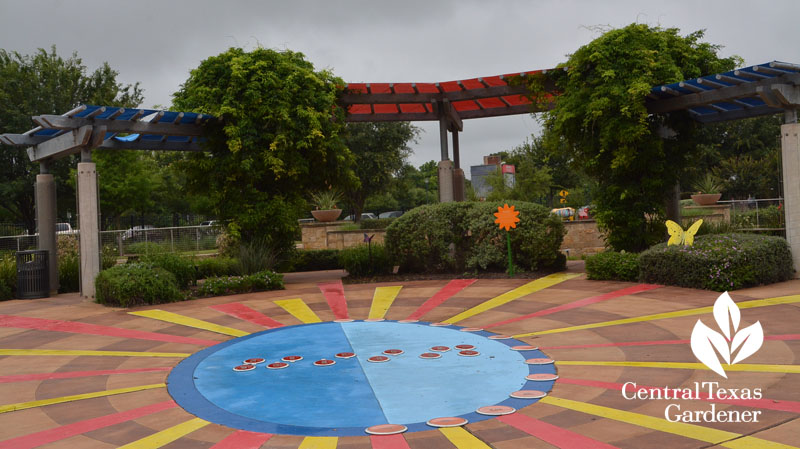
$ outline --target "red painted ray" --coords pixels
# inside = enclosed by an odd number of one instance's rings
[[[0,376],[0,383],[9,383],[27,381],[31,381],[72,378],[121,374],[126,374],[150,372],[167,371],[173,369],[170,367],[157,367],[155,368],[123,369],[109,370],[85,371],[47,373],[29,374],[4,376]]]
[[[206,346],[217,345],[219,341],[199,339],[187,337],[106,326],[79,322],[47,319],[8,315],[0,315],[0,327],[8,327],[73,333],[116,337],[188,344]]]
[[[258,449],[274,435],[267,433],[248,432],[250,431],[239,430],[231,434],[227,437],[210,448],[213,449]]]
[[[489,328],[511,323],[535,317],[547,315],[558,312],[586,306],[592,304],[620,297],[658,288],[662,287],[661,285],[647,284],[638,285],[619,290],[596,296],[591,297],[565,304],[549,308],[529,314],[498,322],[482,326],[485,328]]]
[[[410,449],[410,447],[403,436],[400,434],[396,434],[392,435],[371,435],[370,440],[373,449]]]
[[[349,317],[347,305],[341,280],[325,283],[319,283],[318,285],[330,307],[333,312],[336,319],[348,319]]]
[[[419,319],[426,314],[465,288],[476,282],[476,279],[457,279],[452,280],[424,303],[415,311],[406,318],[410,320],[415,319]]]
[[[692,398],[710,402],[721,403],[749,407],[766,409],[796,413],[800,413],[800,402],[769,399],[710,399],[708,394],[701,392],[698,398]],[[556,382],[614,390],[622,390],[624,384],[580,379],[560,378]],[[642,386],[638,385],[636,389],[631,391],[658,389],[663,387]]]
[[[0,449],[25,449],[38,447],[53,442],[63,440],[78,435],[132,420],[178,406],[175,402],[170,400],[139,408],[91,419],[85,420],[62,426],[14,438],[0,442]]]
[[[685,339],[687,340],[668,340],[648,341],[626,342],[601,343],[595,344],[572,345],[550,346],[542,346],[541,349],[579,349],[605,347],[634,346],[664,345],[681,344],[689,344],[691,340]],[[769,340],[783,341],[788,340],[800,340],[800,334],[785,334],[781,335],[765,336],[764,339]]]
[[[247,321],[269,328],[283,327],[283,324],[247,306],[240,303],[228,303],[226,304],[222,304],[210,306],[213,309],[227,314],[243,320]]]
[[[509,415],[505,415],[497,417],[498,420],[557,447],[563,449],[617,449],[616,447],[593,439],[571,431],[519,413],[514,413]]]

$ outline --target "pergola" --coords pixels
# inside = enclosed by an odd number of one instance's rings
[[[48,161],[80,152],[82,161],[78,165],[78,203],[81,268],[81,294],[86,297],[94,297],[94,279],[100,268],[99,213],[96,166],[91,161],[91,150],[95,148],[181,151],[202,151],[203,125],[214,118],[204,114],[82,105],[62,115],[39,115],[31,118],[38,126],[22,134],[0,134],[0,143],[26,147],[31,160],[41,164],[36,183],[37,219],[39,231],[39,248],[49,250],[51,289],[57,289],[56,233],[55,228],[55,187],[52,175],[48,173]],[[543,74],[548,71],[531,71],[519,73],[436,83],[350,83],[340,99],[340,105],[347,109],[346,121],[438,121],[440,126],[441,160],[439,164],[439,201],[464,200],[464,178],[459,159],[458,133],[463,130],[463,120],[537,112],[550,108],[554,102],[533,102],[528,98],[525,83],[508,83],[512,78]],[[781,127],[786,235],[792,250],[795,268],[800,271],[800,127],[797,121],[797,110],[800,106],[800,65],[774,61],[767,63],[653,88],[647,99],[648,111],[657,115],[686,109],[698,121],[706,123],[740,119],[784,112],[785,124]],[[555,86],[545,84],[545,89],[555,101]],[[453,157],[450,161],[448,131],[452,134]]]

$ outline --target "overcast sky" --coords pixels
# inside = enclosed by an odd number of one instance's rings
[[[138,0],[134,1],[34,0],[0,0],[0,48],[27,53],[56,44],[59,53],[66,57],[76,50],[91,71],[105,60],[118,72],[123,83],[141,82],[146,97],[143,106],[170,105],[171,95],[202,60],[235,45],[250,49],[259,46],[300,51],[318,68],[328,68],[347,82],[436,82],[553,67],[566,59],[566,55],[598,36],[597,27],[621,27],[634,22],[680,28],[684,34],[706,28],[706,41],[724,46],[722,56],[740,55],[748,65],[777,60],[800,63],[800,35],[796,21],[800,15],[800,0],[773,0],[763,3],[739,0],[714,1],[584,0],[474,1],[470,0],[384,1],[340,1]],[[512,148],[540,129],[530,114],[505,117],[466,120],[460,139],[462,165],[469,177],[469,166],[481,163],[483,155]],[[438,123],[418,122],[425,131],[415,146],[411,162],[417,165],[439,157]]]

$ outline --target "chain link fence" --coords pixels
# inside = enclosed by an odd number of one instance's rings
[[[212,251],[216,250],[216,238],[222,233],[223,227],[210,225],[202,226],[193,226],[155,228],[148,226],[138,226],[127,230],[105,231],[100,232],[101,246],[104,252],[116,254],[122,256],[126,255],[145,254],[152,252],[193,252]],[[38,235],[0,235],[0,252],[12,252],[36,249],[38,245]],[[79,231],[74,233],[79,236]]]

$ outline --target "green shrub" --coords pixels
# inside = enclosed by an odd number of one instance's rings
[[[142,255],[145,254],[155,254],[168,252],[168,247],[164,245],[158,243],[152,242],[138,242],[123,246],[126,254]]]
[[[177,286],[177,281],[171,273],[163,269],[140,263],[116,266],[100,272],[95,280],[96,298],[98,303],[112,306],[131,307],[143,305],[173,302],[181,300],[183,297]]]
[[[785,239],[777,237],[743,234],[718,234],[697,237],[692,247],[678,245],[668,246],[664,243],[655,246],[640,254],[640,280],[646,282],[719,291],[734,290],[756,285],[773,283],[790,279],[794,271],[789,247]]]
[[[472,270],[504,271],[507,266],[506,231],[500,230],[493,215],[504,202],[455,202],[422,206],[411,210],[395,220],[387,229],[386,245],[391,258],[406,272],[447,272],[456,273]],[[524,270],[535,270],[547,268],[562,269],[567,259],[559,250],[565,232],[563,223],[545,207],[537,204],[519,201],[508,202],[519,211],[520,222],[510,232],[514,265]]]
[[[635,253],[624,253],[609,251],[587,257],[585,267],[588,279],[597,280],[605,280],[636,281],[639,275],[639,255]]]
[[[196,280],[196,272],[194,264],[189,258],[183,257],[174,253],[153,253],[139,257],[140,262],[154,267],[163,269],[171,273],[175,278],[179,289],[185,289]]]
[[[377,219],[365,219],[361,220],[359,224],[361,229],[385,229],[394,222],[397,218],[381,218]]]
[[[59,257],[58,264],[59,293],[76,292],[80,290],[80,259],[78,253],[68,253]]]
[[[265,239],[259,239],[249,242],[243,242],[239,245],[238,254],[236,258],[238,262],[237,267],[239,274],[245,275],[273,269],[280,259],[279,252],[271,247]]]
[[[384,245],[380,244],[363,244],[353,247],[344,249],[339,252],[339,264],[352,276],[359,277],[375,275],[388,274],[392,272],[392,263]]]
[[[236,275],[238,274],[238,262],[233,258],[221,256],[197,259],[195,262],[197,269],[197,278],[202,279],[213,277]]]
[[[342,266],[339,261],[339,250],[333,249],[323,249],[321,250],[300,250],[293,253],[288,266],[290,271],[311,271],[341,269]]]
[[[14,298],[17,280],[15,255],[12,253],[1,255],[0,258],[0,300],[6,300]]]
[[[264,270],[253,274],[242,276],[212,277],[206,279],[199,287],[197,292],[199,296],[216,296],[257,291],[283,289],[284,287],[282,275],[269,270]]]
[[[779,228],[784,227],[784,219],[783,210],[776,206],[772,205],[771,206],[743,211],[735,211],[732,215],[732,220],[735,227],[740,229],[760,227],[761,228]]]

